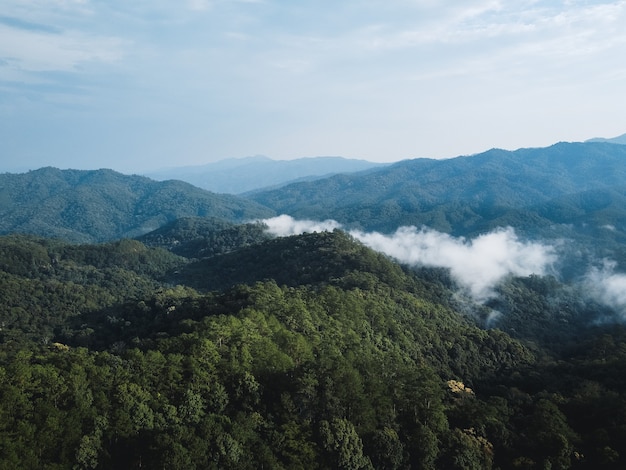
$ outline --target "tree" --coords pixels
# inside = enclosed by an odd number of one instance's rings
[[[330,467],[339,470],[348,470],[373,469],[370,459],[363,454],[363,445],[362,441],[351,422],[342,418],[335,418],[330,421],[320,421],[319,430],[322,446],[326,453],[328,463]]]

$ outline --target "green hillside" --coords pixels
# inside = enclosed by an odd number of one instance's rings
[[[235,222],[239,222],[273,215],[272,211],[253,202],[235,196],[214,194],[179,181],[157,182],[144,177],[123,175],[109,170],[84,171],[45,168],[23,174],[0,174],[0,234],[15,233],[25,233],[79,242],[97,242],[142,235],[176,219],[183,217],[215,217]]]
[[[587,241],[601,238],[611,251],[616,251],[626,238],[626,147],[604,142],[560,143],[547,148],[521,149],[513,152],[495,149],[481,154],[444,160],[409,160],[360,174],[339,175],[317,181],[294,184],[275,190],[249,195],[248,199],[211,193],[178,181],[157,182],[137,176],[126,176],[107,170],[88,171],[43,169],[19,175],[0,174],[0,233],[27,233],[81,242],[103,241],[144,235],[180,218],[205,218],[222,223],[240,223],[284,213],[297,218],[336,220],[348,228],[392,232],[402,225],[426,226],[457,236],[474,236],[502,226],[513,226],[518,233],[537,238],[544,237]],[[193,244],[205,244],[205,250],[214,243],[201,234]],[[187,254],[199,247],[178,247]]]
[[[260,468],[361,469],[621,468],[625,465],[624,442],[626,331],[605,316],[607,328],[591,325],[598,314],[573,291],[549,278],[512,279],[502,286],[497,306],[509,318],[501,323],[516,339],[499,329],[484,329],[487,306],[465,304],[455,294],[446,273],[435,270],[410,271],[359,244],[340,230],[264,241],[227,250],[195,261],[131,240],[95,245],[69,245],[56,241],[18,236],[0,237],[0,324],[0,468],[91,468],[256,469]],[[187,220],[168,234],[198,225]]]
[[[179,218],[155,230],[136,238],[148,246],[165,248],[176,254],[190,258],[205,258],[228,252],[266,240],[270,237],[265,232],[264,227],[261,223],[238,224],[221,219],[209,217]]]
[[[458,235],[472,235],[497,226],[509,225],[531,232],[545,229],[554,223],[547,208],[557,204],[569,204],[574,211],[561,222],[565,224],[576,222],[575,211],[585,211],[579,194],[597,191],[623,191],[626,180],[626,147],[607,143],[560,143],[546,148],[521,149],[514,152],[494,149],[481,154],[444,160],[417,159],[404,161],[365,175],[342,175],[311,183],[300,183],[250,196],[256,201],[275,210],[299,218],[325,219],[332,218],[351,227],[389,232],[403,225],[428,226],[437,230]],[[626,215],[621,205],[616,204],[618,210],[610,215],[619,221],[619,230],[624,230]]]

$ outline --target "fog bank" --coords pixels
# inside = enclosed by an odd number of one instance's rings
[[[611,308],[623,317],[626,316],[626,274],[615,273],[616,262],[609,260],[603,260],[602,266],[592,268],[587,274],[584,281],[584,285],[586,294],[595,300]]]

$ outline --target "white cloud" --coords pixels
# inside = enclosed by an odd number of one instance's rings
[[[470,50],[473,56],[487,56],[494,50],[526,51],[530,54],[587,54],[599,49],[606,49],[624,41],[626,34],[621,26],[626,13],[626,2],[612,2],[595,5],[572,5],[565,9],[546,2],[510,2],[506,4],[487,1],[445,7],[437,6],[433,15],[399,29],[397,23],[378,24],[376,28],[364,29],[360,32],[369,34],[369,39],[361,41],[377,49],[398,49],[431,45],[469,46],[473,43],[482,43],[483,48]],[[462,50],[466,55],[468,50],[465,46]]]
[[[458,238],[426,228],[419,230],[414,227],[401,227],[392,235],[356,232],[352,235],[372,248],[387,254],[407,264],[448,268],[454,279],[462,286],[467,289],[476,300],[483,301],[494,295],[494,287],[509,275],[522,276],[533,274],[545,274],[550,265],[556,260],[553,248],[539,243],[521,242],[512,228],[501,229],[478,237],[472,240]]]
[[[586,290],[590,297],[603,304],[626,316],[626,274],[616,273],[615,269],[617,265],[614,261],[608,260],[604,260],[602,267],[591,269],[587,275],[584,283]]]
[[[262,222],[268,226],[268,232],[273,235],[278,236],[286,236],[316,232],[331,231],[340,227],[339,223],[333,220],[327,220],[322,222],[309,220],[296,220],[287,215],[281,215],[276,217],[262,220]]]
[[[122,59],[125,44],[122,40],[112,37],[98,37],[76,32],[65,32],[58,34],[51,34],[8,27],[0,24],[0,57],[10,58],[13,65],[20,70],[33,72],[48,71],[69,71],[76,70],[79,65],[85,62],[92,61],[110,63]]]
[[[189,0],[188,4],[190,9],[193,11],[204,11],[209,10],[213,6],[213,2],[210,0]]]

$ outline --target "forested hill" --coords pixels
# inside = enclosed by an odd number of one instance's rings
[[[527,315],[541,314],[547,341],[518,340],[497,329],[483,329],[471,305],[460,308],[444,272],[406,270],[336,230],[261,242],[251,249],[243,238],[242,249],[194,261],[130,240],[98,245],[69,245],[61,242],[21,236],[0,237],[0,469],[58,468],[287,469],[450,469],[625,468],[624,440],[626,333],[620,326],[579,328],[561,348],[544,348],[570,328],[571,313],[580,303],[570,292],[559,306],[557,281],[535,277],[516,280],[501,290],[503,314],[512,316],[509,323],[523,333]],[[213,273],[238,271],[240,276],[214,280]],[[223,281],[243,282],[221,289]]]
[[[585,222],[585,217],[596,218],[595,222],[619,225],[626,220],[625,206],[621,203],[626,202],[626,146],[604,143],[559,143],[546,148],[532,148],[509,151],[494,149],[481,154],[444,160],[419,159],[404,161],[365,175],[340,175],[312,183],[300,183],[253,195],[252,199],[281,213],[289,214],[297,218],[334,219],[345,224],[371,230],[392,231],[402,225],[426,225],[441,231],[462,235],[470,235],[498,226],[508,225],[532,230],[552,226],[554,217],[562,224]],[[611,216],[603,220],[601,211],[610,205],[612,210]]]
[[[144,177],[124,175],[110,170],[99,170],[87,171],[44,168],[22,174],[0,174],[0,234],[15,232],[32,234],[80,242],[102,241],[137,236],[156,229],[170,221],[187,216],[210,216],[238,222],[274,215],[272,211],[252,201],[229,195],[211,193],[180,181],[157,182]]]
[[[156,230],[136,238],[148,246],[164,248],[176,254],[190,258],[206,258],[252,246],[271,237],[266,233],[265,226],[261,223],[254,223],[238,224],[222,219],[210,217],[185,217],[169,223]]]

